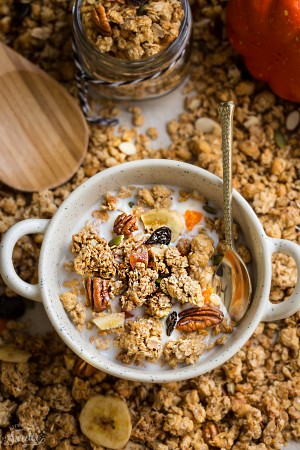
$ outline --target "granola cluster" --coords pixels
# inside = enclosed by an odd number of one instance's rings
[[[223,228],[220,219],[208,217],[218,213],[199,193],[182,191],[174,187],[155,185],[150,187],[122,187],[118,193],[106,193],[100,204],[100,210],[107,213],[99,222],[99,214],[87,217],[87,224],[80,232],[73,235],[70,248],[75,257],[74,261],[67,263],[81,279],[69,280],[69,272],[62,286],[71,290],[61,293],[60,300],[79,331],[85,327],[93,333],[96,324],[98,335],[90,335],[90,339],[100,350],[99,336],[111,336],[111,345],[119,348],[117,358],[125,364],[143,365],[146,361],[168,364],[172,367],[182,364],[194,364],[206,348],[210,350],[215,346],[226,342],[225,337],[219,336],[212,342],[196,338],[197,332],[207,335],[216,336],[224,332],[222,322],[227,323],[221,308],[221,300],[212,287],[212,280],[217,264],[213,259],[218,245],[208,234],[213,230],[223,238]],[[211,212],[206,217],[200,210],[202,206]],[[111,240],[107,241],[101,235],[111,233]],[[178,212],[178,199],[185,212]],[[192,205],[197,206],[198,212],[188,208]],[[169,337],[165,343],[164,332]],[[238,238],[236,226],[234,237]],[[182,244],[183,239],[185,243],[184,254]]]
[[[127,0],[109,1],[111,0],[83,0],[81,7],[81,14],[82,24],[88,39],[100,52],[105,53],[120,59],[131,60],[140,60],[144,58],[150,57],[160,52],[174,41],[178,37],[181,23],[184,15],[182,5],[180,0],[147,0],[149,1],[137,0],[133,1]]]
[[[261,323],[254,334],[240,351],[224,365],[205,375],[184,382],[153,385],[119,379],[98,371],[88,378],[73,371],[75,356],[55,334],[43,337],[32,335],[22,330],[19,322],[7,322],[5,331],[1,320],[1,342],[12,343],[31,352],[32,356],[27,363],[0,362],[0,440],[6,448],[21,447],[17,440],[21,432],[14,427],[17,422],[22,423],[24,440],[28,435],[28,430],[44,433],[46,440],[38,448],[64,450],[96,450],[81,432],[77,418],[83,403],[94,394],[119,395],[125,399],[132,413],[133,431],[125,450],[208,450],[210,445],[216,449],[237,450],[280,450],[291,440],[300,440],[299,388],[300,380],[299,324],[300,316],[298,312],[293,317],[273,323]],[[104,169],[128,161],[150,157],[168,158],[192,163],[221,176],[220,134],[216,122],[216,110],[220,100],[235,100],[234,134],[233,183],[252,206],[269,236],[299,242],[300,209],[299,204],[299,126],[287,129],[287,118],[298,109],[298,105],[278,99],[264,83],[254,81],[225,37],[225,10],[227,2],[198,0],[192,3],[194,44],[188,84],[184,87],[185,110],[178,116],[177,111],[167,127],[171,142],[153,150],[159,132],[152,122],[144,133],[137,128],[144,122],[141,107],[130,108],[133,126],[105,127],[91,126],[89,149],[82,166],[71,180],[63,186],[31,195],[14,191],[2,185],[0,189],[0,234],[4,233],[13,224],[25,218],[34,217],[51,218],[61,203],[74,189],[91,176]],[[71,46],[71,4],[65,0],[31,0],[19,14],[16,5],[24,3],[8,0],[0,4],[0,39],[64,84],[71,94],[75,93],[74,68]],[[14,253],[14,265],[21,278],[32,283],[37,283],[37,263],[43,235],[31,235],[18,240]],[[294,261],[286,255],[276,254],[273,258],[271,301],[280,302],[288,298],[295,286],[296,274]],[[108,103],[102,111],[105,116],[119,116],[119,107]],[[202,131],[201,118],[210,118],[216,126]],[[130,143],[133,150],[130,155],[122,151],[122,143]],[[6,294],[12,298],[16,295],[3,285]]]

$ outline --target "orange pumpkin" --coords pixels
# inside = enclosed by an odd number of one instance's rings
[[[293,101],[300,102],[300,5],[298,0],[229,0],[227,8],[227,28],[229,39],[234,48],[243,56],[248,69],[254,77],[262,81],[268,82],[272,90],[281,97]]]

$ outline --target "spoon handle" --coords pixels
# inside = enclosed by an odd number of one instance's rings
[[[235,106],[233,101],[220,103],[218,107],[219,120],[221,125],[222,135],[222,146],[223,168],[223,191],[224,213],[224,225],[225,239],[227,248],[233,248],[232,221],[232,145],[233,115]]]

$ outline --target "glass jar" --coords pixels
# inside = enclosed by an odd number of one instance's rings
[[[100,52],[87,38],[81,22],[81,6],[82,0],[75,0],[73,11],[73,23],[75,63],[85,82],[85,88],[87,92],[89,82],[93,85],[97,94],[104,98],[120,100],[141,100],[159,97],[168,93],[177,87],[187,74],[191,51],[191,33],[192,25],[191,12],[188,0],[181,0],[184,14],[178,37],[167,47],[162,51],[153,56],[140,60],[123,60]]]

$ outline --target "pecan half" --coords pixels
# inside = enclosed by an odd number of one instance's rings
[[[100,33],[104,36],[111,36],[112,34],[112,30],[107,18],[106,14],[105,9],[102,5],[99,5],[95,6],[91,13],[91,16],[93,21]]]
[[[134,231],[138,229],[138,227],[136,223],[136,217],[130,214],[128,215],[125,213],[121,213],[116,219],[114,223],[113,230],[117,235],[122,235],[122,234],[127,237]]]
[[[177,323],[176,328],[180,331],[184,331],[188,332],[204,330],[215,325],[220,323],[224,319],[224,315],[222,311],[217,308],[208,306],[202,307],[195,307],[187,309],[183,311],[179,314],[179,319]]]
[[[93,374],[97,372],[97,369],[85,361],[78,357],[74,364],[73,371],[74,375],[78,377],[89,377],[93,375]]]
[[[210,442],[211,441],[219,434],[219,430],[217,425],[212,421],[207,421],[204,423],[203,430],[203,437],[204,441],[208,446]]]
[[[108,281],[100,278],[92,278],[90,277],[85,280],[86,298],[86,305],[96,312],[100,312],[104,311],[107,307],[109,302],[108,285]]]

